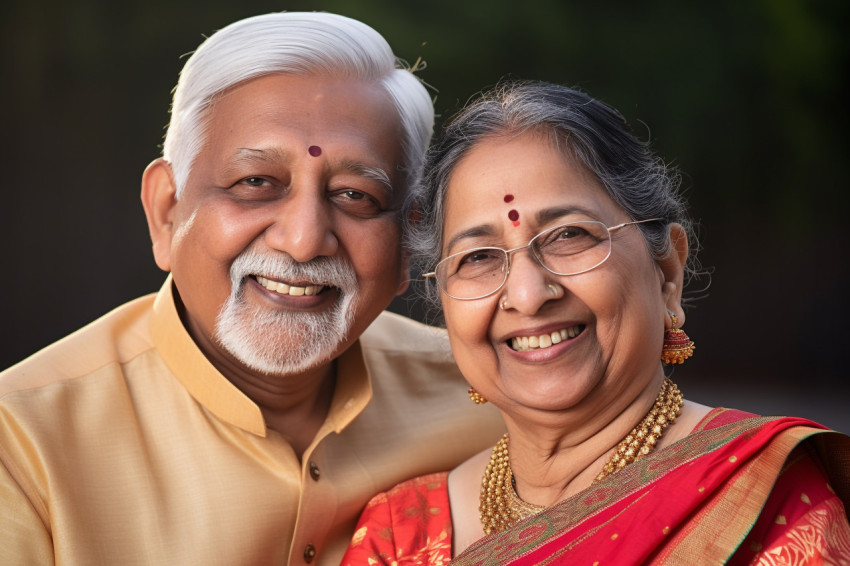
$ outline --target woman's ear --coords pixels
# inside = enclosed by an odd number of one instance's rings
[[[154,257],[159,268],[167,272],[171,270],[170,265],[171,244],[174,233],[173,213],[176,202],[176,188],[171,165],[161,157],[153,161],[144,171],[142,180],[141,199],[145,212],[151,238]]]
[[[686,232],[682,225],[673,222],[669,227],[670,249],[668,256],[658,262],[663,279],[662,286],[662,293],[667,310],[671,311],[677,316],[679,327],[685,323],[685,315],[681,305],[685,268],[688,256],[689,245]],[[670,317],[664,317],[669,323]]]

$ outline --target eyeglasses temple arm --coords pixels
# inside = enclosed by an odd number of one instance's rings
[[[663,218],[651,218],[653,219],[648,219],[637,221],[633,221],[620,224],[612,227],[608,227],[608,231],[611,232],[622,228],[629,225],[639,224],[657,221],[663,221]]]

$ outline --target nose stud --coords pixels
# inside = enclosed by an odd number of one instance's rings
[[[500,299],[499,304],[500,311],[501,310],[506,310],[507,308],[507,298],[508,297],[504,296]]]

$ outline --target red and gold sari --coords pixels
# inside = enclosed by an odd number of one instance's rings
[[[850,503],[850,438],[801,418],[759,418],[737,411],[718,409],[711,412],[687,438],[631,464],[618,473],[506,531],[480,539],[451,563],[457,565],[528,565],[569,563],[593,565],[662,564],[744,564],[783,565],[806,564],[850,564],[850,530],[845,504]],[[343,564],[359,565],[378,564],[448,564],[451,553],[451,527],[444,473],[407,482],[375,498],[367,507]]]

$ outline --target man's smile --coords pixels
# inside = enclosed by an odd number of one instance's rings
[[[272,280],[258,275],[256,279],[260,285],[269,290],[280,294],[294,296],[310,296],[318,294],[327,289],[327,286],[310,284],[306,285],[293,285],[282,282]]]

